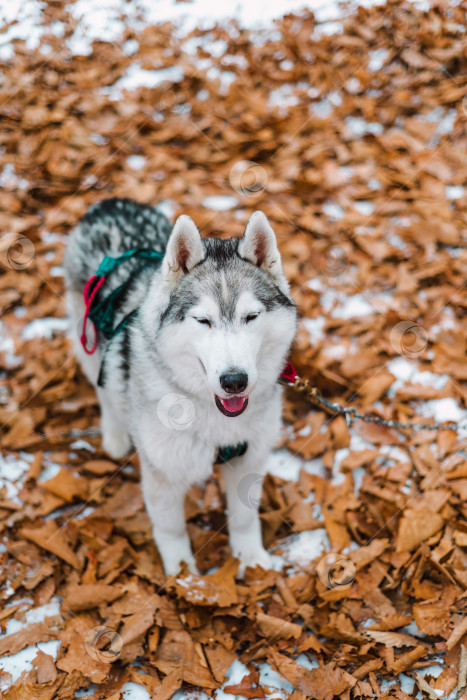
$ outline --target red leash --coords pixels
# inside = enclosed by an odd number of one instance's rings
[[[86,332],[89,319],[89,315],[93,301],[99,289],[105,280],[105,276],[99,276],[93,275],[87,282],[83,290],[83,297],[85,305],[85,312],[83,322],[82,333],[80,339],[83,348],[87,354],[92,354],[97,350],[98,339],[97,330],[95,324],[91,321],[94,331],[94,339],[92,347],[88,349],[87,342],[87,336]]]

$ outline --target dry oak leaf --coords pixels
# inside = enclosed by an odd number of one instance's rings
[[[288,639],[292,638],[297,639],[301,636],[303,629],[301,625],[258,611],[256,615],[256,620],[260,630],[266,638],[284,639]]]
[[[66,587],[66,592],[63,598],[63,604],[69,611],[76,612],[92,609],[104,604],[113,602],[122,596],[125,592],[120,588],[114,585],[98,584],[93,584],[83,585],[73,584]]]
[[[59,472],[55,476],[48,480],[40,483],[40,487],[70,503],[76,498],[83,500],[88,498],[89,484],[86,479],[75,474],[65,468],[61,468]]]
[[[227,649],[219,643],[214,646],[204,646],[204,652],[210,668],[217,682],[222,684],[226,673],[233,661],[237,659],[237,655],[232,651]]]
[[[392,647],[398,648],[410,646],[418,646],[418,640],[410,635],[402,633],[374,630],[367,630],[364,635],[371,638],[377,643],[383,644],[384,646],[394,648]]]
[[[51,617],[42,622],[32,624],[12,634],[5,636],[0,639],[0,656],[7,654],[12,655],[31,645],[41,642],[57,639],[58,632],[50,628],[60,622],[60,617]]]
[[[467,632],[467,616],[465,616],[459,620],[455,626],[446,642],[447,649],[450,650],[462,639]]]
[[[36,670],[38,684],[49,683],[53,682],[57,677],[57,671],[53,657],[39,650],[39,652],[33,660],[32,663]]]
[[[116,464],[108,460],[100,459],[102,460],[92,460],[87,462],[83,464],[83,469],[87,472],[91,473],[97,476],[101,476],[113,473],[120,467]]]
[[[365,545],[349,553],[349,557],[354,564],[357,570],[358,570],[366,566],[381,555],[389,545],[389,539],[374,539],[369,545]]]
[[[208,689],[213,689],[217,687],[217,683],[214,679],[210,672],[199,644],[195,645],[188,632],[184,630],[179,631],[175,630],[168,630],[162,640],[157,651],[154,663],[158,670],[165,674],[169,674],[177,670],[181,675],[184,681],[193,685],[198,685]]]
[[[56,697],[57,690],[63,685],[65,675],[58,676],[53,682],[35,684],[29,683],[22,683],[19,685],[14,685],[4,692],[2,696],[2,700],[51,700]]]
[[[430,603],[421,602],[413,605],[413,616],[419,630],[425,634],[432,636],[443,636],[447,635],[450,623],[449,604],[443,601],[438,601]]]
[[[169,590],[175,590],[178,596],[193,604],[200,605],[212,605],[220,607],[228,607],[237,603],[238,599],[235,581],[235,576],[238,570],[239,564],[238,560],[234,559],[229,559],[222,567],[212,574],[203,576],[190,573],[183,573],[177,577],[169,576],[167,586]]]
[[[80,563],[78,558],[67,542],[65,530],[59,527],[54,520],[49,520],[38,528],[22,528],[19,534],[44,549],[51,552],[76,569],[80,569]]]
[[[332,663],[321,667],[309,670],[299,664],[285,655],[275,652],[271,648],[271,658],[279,673],[291,683],[295,689],[316,700],[331,700],[335,696],[345,692],[349,688],[354,686],[357,681],[349,674],[334,666]]]
[[[396,539],[396,552],[412,551],[424,541],[428,539],[442,528],[444,524],[444,519],[440,514],[427,510],[423,510],[407,508],[404,513],[400,521],[398,533]]]
[[[392,665],[391,670],[398,674],[404,671],[408,670],[413,667],[414,663],[427,654],[427,648],[423,645],[418,645],[416,648],[404,653],[397,657],[395,661]]]
[[[82,613],[69,619],[59,636],[62,642],[59,652],[60,657],[56,663],[57,668],[70,674],[77,668],[87,678],[96,683],[102,683],[108,679],[111,667],[110,663],[93,658],[88,652],[85,644],[86,634],[97,625],[95,617],[87,613]]]

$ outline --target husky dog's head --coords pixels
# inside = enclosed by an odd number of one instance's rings
[[[296,309],[290,298],[288,284],[284,275],[274,232],[264,214],[258,211],[250,217],[243,238],[219,239],[202,239],[194,222],[187,216],[178,217],[170,237],[162,266],[162,287],[159,291],[157,318],[158,351],[161,359],[180,388],[206,398],[225,416],[234,417],[244,413],[249,403],[275,385],[296,331]]]

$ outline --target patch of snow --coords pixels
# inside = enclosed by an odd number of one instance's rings
[[[390,56],[388,49],[377,49],[379,50],[370,51],[369,54],[370,59],[367,66],[370,71],[379,71]]]
[[[333,107],[331,103],[325,99],[315,102],[311,103],[309,107],[310,112],[314,114],[318,119],[327,119],[331,115],[333,111]]]
[[[197,0],[187,6],[183,3],[177,3],[172,0],[160,0],[156,3],[151,0],[141,0],[145,20],[155,23],[163,21],[171,21],[175,23],[178,32],[186,33],[194,29],[211,29],[216,22],[222,22],[228,19],[235,19],[242,27],[257,28],[263,27],[284,14],[290,12],[298,12],[306,6],[319,9],[327,6],[322,0],[312,0],[308,3],[303,0],[258,0],[254,3],[239,2],[232,6],[221,3],[214,3],[210,0]]]
[[[151,696],[147,690],[141,685],[131,681],[127,681],[122,687],[121,691],[123,695],[124,700],[151,700]]]
[[[176,207],[176,203],[171,200],[161,200],[155,207],[155,209],[163,214],[169,221],[173,221],[175,215]]]
[[[29,186],[29,182],[23,178],[19,178],[12,163],[5,164],[1,173],[0,174],[0,187],[11,191],[18,189],[25,189]],[[2,48],[3,48],[0,44],[0,57],[1,59]],[[5,35],[0,35],[1,40]]]
[[[71,443],[70,447],[77,450],[86,450],[92,453],[94,453],[96,448],[87,441],[82,439],[79,439]]]
[[[144,156],[133,154],[128,157],[126,161],[129,167],[134,170],[140,170],[144,167],[146,163],[146,159]]]
[[[208,69],[206,74],[209,80],[214,80],[219,79],[220,83],[220,88],[219,92],[223,95],[227,95],[229,90],[230,85],[235,81],[237,77],[235,73],[231,71],[224,70],[220,70],[217,66],[212,66]]]
[[[223,687],[230,685],[236,685],[240,683],[245,676],[249,675],[249,671],[247,667],[237,659],[236,659],[227,670],[226,675],[226,679],[222,687],[216,691],[215,700],[232,700],[236,697],[241,697],[239,696],[233,696],[230,694],[224,692]]]
[[[307,655],[307,654],[302,653],[294,660],[300,665],[309,670],[311,670],[319,667],[318,661],[314,658]]]
[[[259,679],[261,687],[266,687],[272,691],[271,694],[267,693],[268,700],[273,700],[273,698],[281,698],[285,699],[294,689],[292,684],[281,676],[267,663],[263,663],[258,667],[259,673]]]
[[[382,125],[378,122],[368,122],[364,119],[359,117],[352,117],[350,116],[345,119],[350,134],[359,138],[367,134],[380,135],[383,133],[384,129]]]
[[[210,700],[209,696],[204,691],[200,690],[179,690],[172,696],[172,700]],[[231,699],[233,700],[234,695]]]
[[[13,40],[17,39],[21,39],[25,41],[26,48],[32,50],[36,49],[39,45],[44,29],[40,24],[42,8],[45,8],[45,3],[37,2],[30,2],[26,4],[17,0],[11,0],[10,2],[1,4],[0,11],[0,24],[8,23],[20,19],[0,35],[0,60],[7,61],[13,58],[15,54]]]
[[[133,39],[129,39],[123,44],[122,48],[125,55],[129,56],[134,54],[138,51],[139,47],[139,44],[137,40]]]
[[[323,528],[307,531],[291,535],[277,546],[284,552],[281,556],[286,563],[294,563],[299,565],[306,566],[317,557],[330,549],[330,545],[326,530]]]
[[[56,476],[59,472],[61,468],[61,465],[50,461],[49,456],[50,453],[45,453],[43,462],[45,466],[42,467],[41,473],[36,483],[40,483],[46,481]]]
[[[300,103],[298,96],[294,94],[294,86],[285,84],[280,87],[270,91],[269,95],[268,104],[269,106],[278,108],[280,113],[283,115],[287,114],[289,108],[296,106]]]
[[[416,621],[414,619],[408,624],[398,630],[403,633],[412,635],[413,636],[424,637],[427,635],[424,633],[419,631]]]
[[[80,520],[85,518],[89,516],[94,512],[95,508],[91,506],[88,506],[78,513],[78,514],[74,515],[74,520]]]
[[[19,364],[22,360],[21,356],[15,355],[15,346],[13,338],[7,334],[7,327],[5,323],[0,320],[0,351],[4,356],[4,360],[7,365],[13,367]]]
[[[378,449],[379,453],[386,456],[390,459],[396,462],[409,462],[410,460],[406,452],[399,447],[395,445],[381,445]]]
[[[24,306],[16,306],[13,311],[16,318],[24,318],[28,311],[26,307]]]
[[[421,414],[426,417],[433,417],[436,422],[452,421],[465,423],[467,420],[467,411],[460,408],[457,402],[454,398],[442,398],[423,402],[420,408]]]
[[[371,216],[374,211],[374,204],[369,201],[360,200],[362,201],[355,201],[353,205],[355,210],[356,210],[360,213],[365,216]]]
[[[310,337],[310,341],[312,345],[317,343],[324,338],[324,327],[326,320],[324,316],[319,316],[314,319],[306,318],[302,318],[303,324],[308,332]]]
[[[323,283],[321,279],[317,277],[310,280],[306,283],[309,288],[315,291],[322,292],[323,292],[325,288]]]
[[[363,467],[359,467],[351,471],[354,483],[354,493],[358,496],[360,490],[362,486],[363,480],[367,470]]]
[[[340,343],[341,344],[330,345],[323,348],[323,352],[325,353],[326,357],[333,359],[340,359],[344,358],[348,351],[346,344]]]
[[[449,109],[440,121],[438,127],[436,131],[437,135],[444,135],[451,134],[454,129],[454,125],[457,118],[457,113],[456,109]]]
[[[123,90],[131,91],[142,87],[153,88],[166,81],[171,83],[183,81],[184,74],[178,66],[155,70],[149,70],[143,69],[139,63],[132,63],[129,67],[124,75],[111,86],[102,89],[103,94],[108,94],[111,100],[118,100],[122,98],[123,94]]]
[[[45,318],[36,319],[27,324],[22,331],[21,337],[25,340],[29,340],[40,337],[51,339],[58,333],[68,330],[69,324],[69,320],[66,318],[44,317]]]
[[[314,458],[316,459],[309,460],[303,463],[303,467],[306,472],[313,475],[324,477],[326,472],[323,462],[321,458]]]
[[[16,504],[21,502],[17,495],[20,487],[22,486],[22,480],[29,469],[29,463],[24,459],[19,459],[13,455],[8,454],[4,456],[0,453],[0,489],[5,487],[6,491],[6,497],[13,500]]]
[[[335,220],[339,220],[343,218],[345,214],[344,210],[341,206],[334,202],[328,201],[323,204],[322,209],[323,213],[330,218]]]
[[[45,642],[40,642],[35,645],[27,647],[14,655],[0,657],[0,669],[11,675],[13,684],[18,679],[23,672],[32,670],[32,662],[35,658],[39,650],[51,656],[56,660],[58,651],[60,644],[60,640],[52,640]],[[6,691],[10,684],[9,682],[0,680],[0,691]]]
[[[332,310],[331,315],[334,318],[345,319],[349,319],[357,317],[361,317],[373,314],[375,311],[374,307],[367,301],[363,295],[359,294],[356,294],[350,297],[346,297],[337,307]]]
[[[398,677],[400,683],[401,691],[405,693],[410,696],[413,694],[415,684],[415,680],[402,672]]]
[[[388,371],[396,377],[396,381],[393,383],[388,391],[388,396],[392,397],[396,395],[397,391],[408,383],[417,384],[440,390],[444,388],[449,379],[448,375],[445,374],[441,375],[433,373],[429,371],[420,371],[418,368],[418,362],[409,360],[404,355],[393,359],[386,364]]]
[[[463,197],[465,193],[465,189],[462,185],[455,186],[445,186],[445,195],[447,199],[451,200],[455,200],[459,199]]]
[[[208,196],[203,199],[202,203],[205,208],[211,209],[215,211],[222,211],[229,210],[237,206],[238,202],[237,198],[229,195],[220,195],[218,196]]]
[[[303,460],[298,458],[289,451],[285,449],[271,451],[267,461],[266,468],[267,473],[280,478],[291,481],[296,481],[299,477],[300,470],[303,466]]]

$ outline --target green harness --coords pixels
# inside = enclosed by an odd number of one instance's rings
[[[96,274],[89,279],[84,287],[83,294],[85,309],[82,334],[80,339],[86,354],[93,354],[97,348],[98,340],[98,328],[106,339],[110,340],[124,329],[136,311],[129,313],[116,325],[115,317],[122,296],[129,282],[124,282],[102,299],[99,291],[109,276],[119,265],[128,260],[134,258],[146,260],[153,263],[159,264],[164,254],[150,249],[132,249],[117,257],[105,256],[98,268]],[[223,464],[246,453],[249,444],[245,441],[237,444],[219,447],[214,463]],[[91,321],[94,331],[94,339],[91,347],[88,347],[87,322]]]

